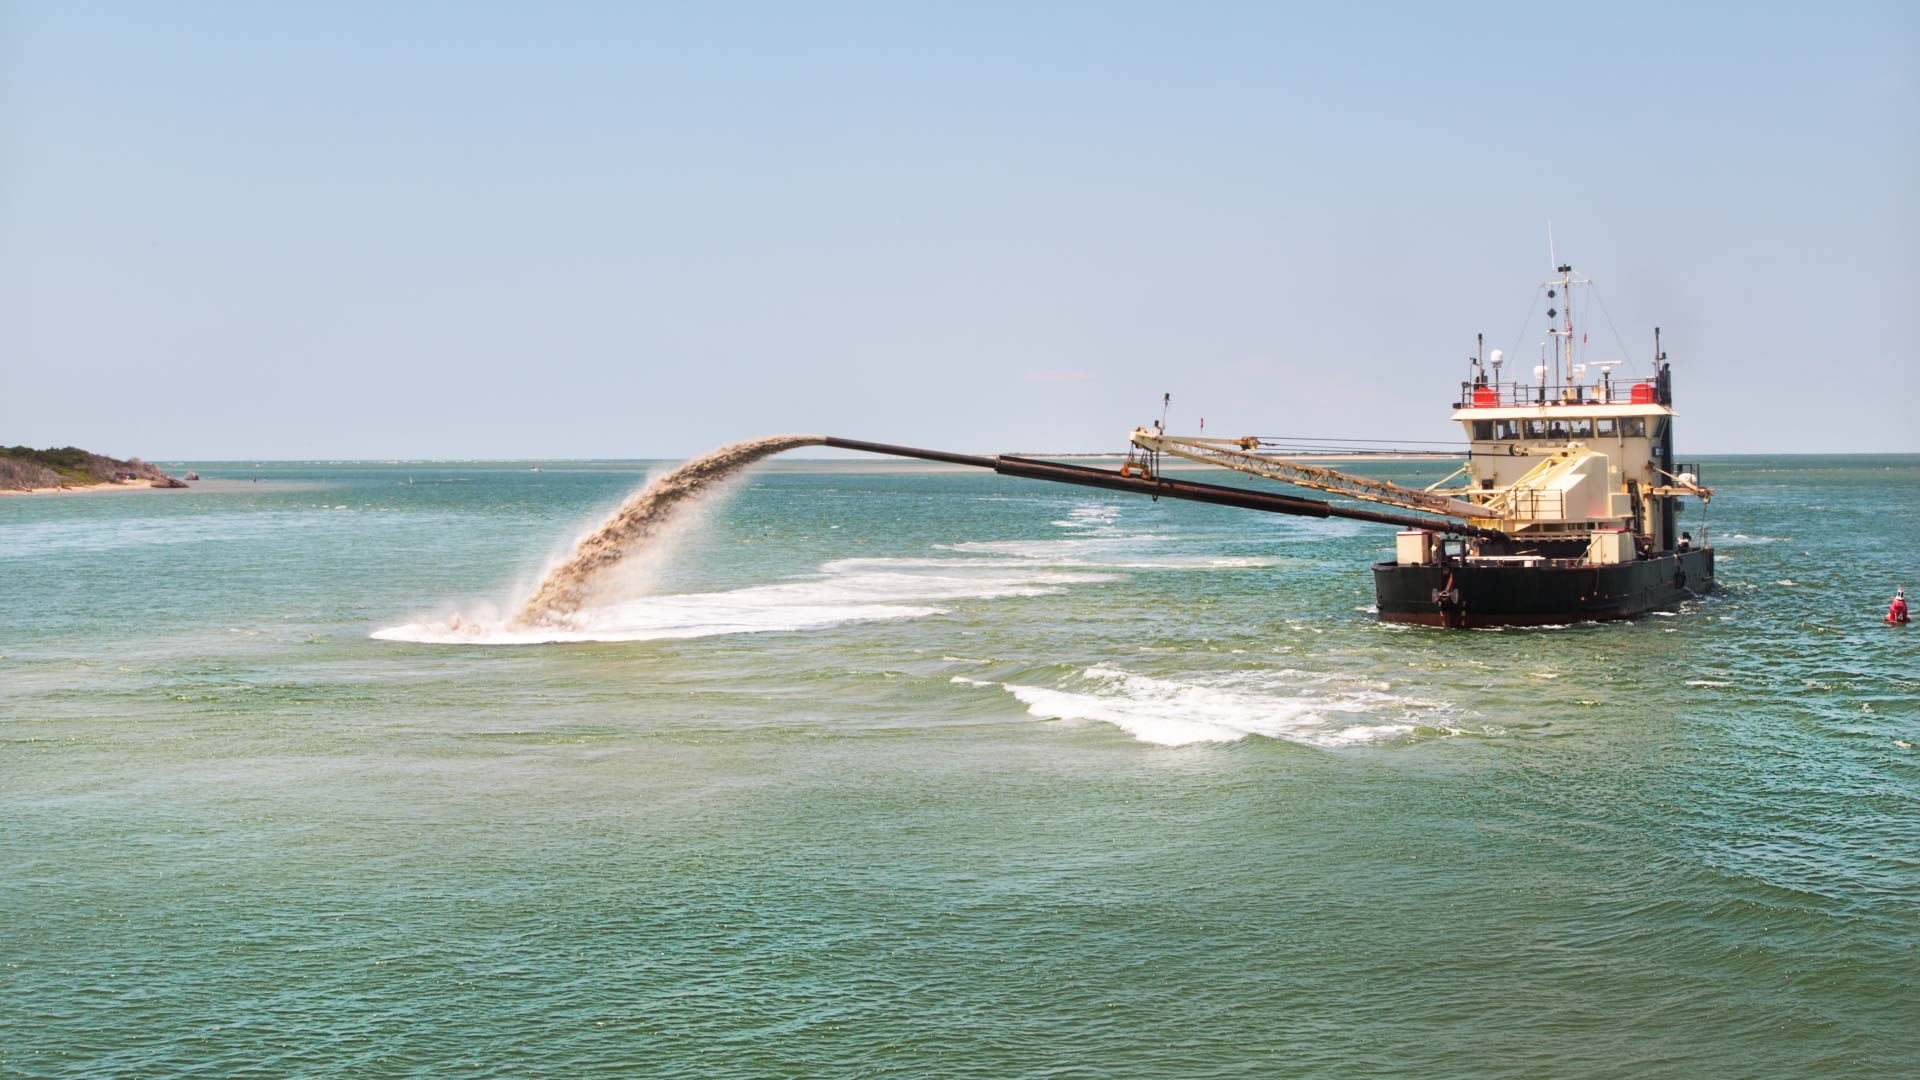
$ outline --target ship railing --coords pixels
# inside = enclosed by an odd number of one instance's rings
[[[1517,523],[1565,520],[1565,492],[1557,489],[1535,488],[1511,488],[1492,504],[1504,510],[1503,519]]]
[[[1590,565],[1588,559],[1575,557],[1557,557],[1534,555],[1494,556],[1476,555],[1463,557],[1462,561],[1469,565],[1482,566],[1518,566],[1532,568],[1572,568]]]
[[[1654,385],[1650,382],[1552,385],[1511,382],[1497,383],[1478,383],[1463,380],[1459,397],[1452,406],[1456,408],[1516,407],[1612,404],[1651,404],[1656,402]]]

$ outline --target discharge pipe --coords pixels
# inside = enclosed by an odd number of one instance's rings
[[[1009,455],[985,457],[827,436],[824,445],[870,453],[948,463],[989,470],[1008,476],[1078,485],[1262,511],[1319,518],[1338,517],[1485,539],[1504,539],[1507,535],[1497,530],[1462,523],[1340,506],[1320,501],[1206,483],[1124,475],[1115,471]]]

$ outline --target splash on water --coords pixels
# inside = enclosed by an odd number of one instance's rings
[[[817,435],[782,435],[730,444],[691,461],[652,482],[624,502],[606,522],[580,541],[568,559],[550,571],[512,620],[510,628],[522,631],[562,625],[589,603],[598,584],[610,570],[654,540],[700,496],[759,460],[794,448],[824,444],[825,438]]]
[[[721,591],[650,596],[619,602],[597,602],[558,624],[524,626],[487,610],[422,618],[373,632],[376,639],[437,644],[518,645],[558,642],[671,640],[749,633],[810,631],[848,623],[919,618],[943,614],[953,601],[1043,596],[1073,585],[1111,581],[1112,576],[986,559],[938,560],[869,558],[832,561],[805,579]]]
[[[544,589],[580,561],[581,552],[606,545],[611,534],[625,537],[624,558],[585,566],[588,588],[578,591],[579,605],[567,613],[527,622],[526,604],[512,603],[500,608],[482,604],[454,613],[445,610],[374,630],[376,639],[419,643],[481,645],[667,640],[754,633],[805,632],[851,623],[932,617],[950,611],[955,602],[1043,596],[1077,586],[1113,581],[1117,571],[1156,570],[1241,572],[1288,561],[1279,558],[1141,555],[1137,548],[1150,537],[1093,538],[1075,533],[1057,540],[1013,543],[977,542],[938,545],[927,555],[846,558],[827,561],[810,574],[779,582],[715,592],[640,595],[630,586],[680,538],[712,500],[688,500],[695,490],[677,480],[693,467],[687,465],[636,494],[550,575]],[[662,497],[666,490],[680,495],[674,502]],[[769,439],[741,446],[765,448]]]

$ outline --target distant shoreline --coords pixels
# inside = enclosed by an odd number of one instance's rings
[[[19,445],[0,448],[0,492],[8,494],[48,494],[100,490],[185,488],[187,484],[137,457],[121,460],[72,446],[41,449]]]

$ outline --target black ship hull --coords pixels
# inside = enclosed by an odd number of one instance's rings
[[[1378,612],[1384,621],[1453,627],[1546,625],[1631,618],[1714,589],[1714,554],[1711,548],[1680,553],[1670,553],[1620,564],[1571,566],[1374,564]]]

